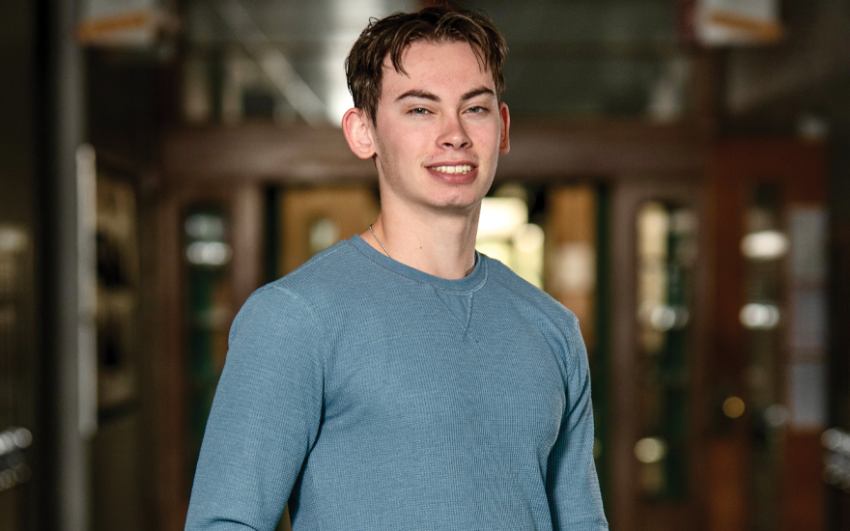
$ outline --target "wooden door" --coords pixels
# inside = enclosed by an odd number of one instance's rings
[[[711,206],[716,254],[711,263],[715,297],[709,378],[709,497],[712,509],[709,530],[823,530],[824,495],[820,477],[822,467],[819,440],[826,414],[825,335],[826,306],[825,283],[825,197],[826,159],[824,145],[796,140],[727,141],[715,147],[710,166]]]
[[[368,226],[376,220],[379,211],[376,194],[371,186],[355,186],[318,187],[285,189],[280,194],[279,206],[280,210],[279,224],[282,241],[278,242],[279,275],[283,275],[290,272],[305,262],[315,254],[329,247],[335,243],[367,230]]]

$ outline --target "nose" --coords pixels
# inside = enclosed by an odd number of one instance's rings
[[[465,148],[471,146],[471,140],[459,116],[451,114],[446,116],[443,121],[438,142],[442,147],[457,149]]]

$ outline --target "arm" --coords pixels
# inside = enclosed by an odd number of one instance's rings
[[[315,442],[320,425],[323,391],[322,368],[320,354],[325,341],[309,311],[296,296],[280,288],[267,286],[254,293],[238,314],[231,329],[229,350],[205,432],[195,476],[185,530],[190,531],[213,530],[273,530],[276,526],[306,457]]]
[[[566,407],[558,438],[549,456],[547,479],[547,490],[554,531],[604,531],[609,528],[604,514],[593,455],[594,437],[594,428],[590,388],[590,378],[587,353],[575,315],[569,314],[569,320],[565,336],[566,342],[565,348],[567,377]]]

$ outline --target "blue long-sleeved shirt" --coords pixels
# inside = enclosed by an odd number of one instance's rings
[[[196,472],[186,530],[273,530],[288,501],[294,531],[338,531],[607,530],[593,459],[593,425],[587,356],[575,316],[540,290],[523,281],[503,265],[480,254],[472,274],[458,281],[438,278],[393,261],[356,236],[325,251],[293,273],[256,291],[235,318],[230,337],[230,348],[209,419]]]

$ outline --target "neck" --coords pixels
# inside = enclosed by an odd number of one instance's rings
[[[468,275],[475,266],[475,240],[480,210],[480,204],[470,212],[462,214],[436,214],[432,212],[395,212],[391,209],[384,208],[372,227],[374,234],[368,229],[360,236],[375,249],[399,262],[434,276],[447,279],[459,279]]]

